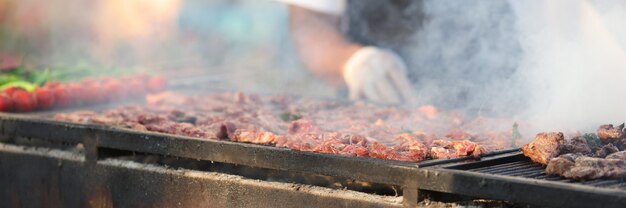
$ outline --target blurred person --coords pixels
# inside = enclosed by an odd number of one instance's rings
[[[457,107],[468,104],[471,93],[485,89],[479,85],[487,85],[489,73],[499,76],[507,76],[513,73],[515,63],[503,62],[482,64],[480,59],[489,59],[489,54],[508,55],[514,56],[518,52],[515,38],[508,39],[513,31],[513,21],[506,1],[494,2],[487,6],[483,4],[446,1],[430,1],[428,5],[419,0],[277,0],[289,6],[290,22],[290,30],[303,64],[314,73],[336,86],[346,85],[348,92],[348,98],[352,100],[362,99],[378,103],[404,103],[427,102],[418,104],[434,104],[446,107]],[[496,19],[488,17],[489,13],[503,14],[504,18]],[[506,42],[507,49],[491,46]],[[488,38],[495,38],[492,43],[484,41]],[[479,10],[474,15],[472,9]],[[504,28],[499,31],[492,28]],[[476,19],[484,22],[475,22]]]

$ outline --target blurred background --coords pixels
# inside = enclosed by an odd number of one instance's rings
[[[140,68],[158,72],[173,78],[197,77],[202,74],[222,81],[216,84],[223,88],[268,93],[282,93],[321,97],[335,97],[336,91],[305,70],[297,58],[288,33],[287,6],[271,1],[237,0],[95,0],[48,0],[43,3],[39,0],[0,0],[0,65],[4,68],[14,65],[25,65],[102,67]]]

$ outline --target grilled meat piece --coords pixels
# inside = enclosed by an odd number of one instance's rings
[[[369,154],[369,156],[373,158],[388,159],[399,158],[399,156],[396,151],[378,142],[372,142]]]
[[[584,156],[577,154],[564,154],[552,159],[549,163],[546,169],[546,173],[550,175],[559,175],[578,180],[587,180],[599,178],[617,178],[626,177],[626,151],[619,151],[621,152],[616,152],[609,155],[605,158],[599,158]]]
[[[351,156],[364,157],[369,155],[369,151],[368,148],[360,145],[346,145],[341,152],[342,155],[347,156]]]
[[[96,115],[97,115],[97,113],[92,111],[76,111],[78,112],[70,113],[59,113],[54,115],[54,119],[59,120],[72,122],[81,123],[88,123],[90,122],[92,117]]]
[[[279,140],[279,136],[270,132],[259,131],[255,130],[247,130],[237,129],[234,133],[235,136],[231,138],[230,137],[231,141],[260,144],[275,144]]]
[[[453,150],[442,147],[431,147],[430,150],[430,154],[431,158],[436,159],[444,159],[455,158],[456,156],[456,152]]]
[[[559,147],[559,154],[576,153],[582,154],[584,155],[588,155],[592,154],[592,151],[587,142],[586,139],[580,136],[578,136],[573,138],[569,141]]]
[[[54,119],[87,124],[98,124],[171,134],[210,139],[218,139],[267,145],[301,151],[308,151],[349,156],[367,157],[416,162],[427,159],[429,154],[435,158],[452,158],[470,156],[478,157],[486,151],[485,147],[492,149],[500,149],[510,146],[509,130],[512,120],[488,118],[484,117],[469,120],[458,112],[441,112],[431,106],[415,109],[395,107],[386,107],[363,103],[346,103],[310,100],[281,96],[262,96],[239,93],[215,93],[199,96],[191,96],[178,93],[165,92],[145,97],[147,105],[135,105],[119,107],[101,112],[81,112],[57,114]],[[428,146],[437,138],[443,138],[451,141],[439,141],[438,145]]]
[[[616,152],[611,154],[606,157],[606,159],[615,159],[626,160],[626,151],[619,151],[621,152]]]
[[[626,177],[626,160],[620,159],[614,159],[598,158],[583,156],[576,158],[574,167],[562,174],[565,177],[570,178],[578,180],[588,180],[600,178],[621,178]]]
[[[562,175],[574,167],[576,158],[580,157],[582,155],[578,154],[568,153],[569,154],[564,154],[552,159],[551,159],[546,168],[546,173],[549,175]]]
[[[597,134],[598,138],[606,142],[608,142],[620,139],[624,137],[624,132],[623,130],[625,125],[623,122],[622,124],[615,127],[611,124],[601,125],[597,130]]]
[[[610,124],[600,126],[597,131],[597,138],[589,134],[572,138],[570,141],[564,141],[563,134],[559,133],[544,133],[538,134],[534,141],[526,145],[522,149],[523,153],[534,161],[545,165],[547,160],[546,173],[550,175],[560,175],[564,177],[579,180],[587,180],[601,178],[619,178],[626,177],[626,151],[622,151],[626,140],[624,132],[624,123],[616,127]]]
[[[531,143],[525,145],[521,148],[524,155],[528,157],[535,162],[547,165],[550,160],[555,157],[559,155],[560,146],[565,143],[563,133],[559,132],[552,132],[548,133],[538,133]]]
[[[313,121],[306,119],[299,119],[297,120],[291,121],[291,122],[288,127],[288,133],[290,134],[294,134],[312,132],[320,132],[320,129],[314,125]]]
[[[615,153],[619,151],[619,150],[616,146],[611,143],[608,143],[596,151],[595,156],[600,158],[604,158],[609,155],[613,153]]]
[[[468,140],[456,141],[433,140],[430,151],[431,158],[436,159],[445,159],[462,157],[469,156],[473,156],[477,158],[484,154],[485,152],[484,148],[477,144]]]

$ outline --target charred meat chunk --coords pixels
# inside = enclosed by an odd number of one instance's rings
[[[606,159],[615,159],[626,160],[626,151],[619,151],[621,152],[616,152],[611,154],[606,157]]]
[[[578,180],[588,180],[600,178],[621,178],[626,177],[626,160],[618,159],[595,158],[593,157],[582,156],[577,158],[576,157],[575,166],[568,171],[563,174],[564,177],[570,178]]]
[[[472,156],[477,158],[486,152],[483,147],[475,143],[468,140],[456,141],[433,140],[430,151],[431,158],[436,159],[444,159],[464,157],[468,156]]]
[[[619,150],[616,146],[611,143],[610,143],[603,146],[599,149],[596,151],[595,156],[597,157],[604,158],[609,155],[613,153],[618,152]]]
[[[615,127],[611,124],[601,125],[597,130],[597,135],[599,139],[603,141],[608,142],[616,140],[623,138],[624,134],[623,130],[625,125],[623,122],[622,124]]]
[[[582,155],[569,153],[567,154],[563,154],[558,157],[551,159],[546,168],[546,173],[549,175],[562,175],[568,171],[573,167],[574,167],[576,158],[577,158]]]
[[[575,153],[579,153],[584,155],[588,155],[593,153],[587,142],[585,138],[579,136],[573,138],[568,142],[560,146],[559,152],[560,154]]]
[[[565,143],[563,133],[559,132],[552,132],[548,133],[538,133],[531,143],[525,145],[521,148],[524,155],[530,158],[532,161],[546,165],[547,165],[550,160],[560,154],[559,152],[560,146]]]
[[[582,136],[593,153],[594,152],[598,151],[597,150],[603,146],[602,142],[600,140],[597,136],[597,135],[592,133],[588,133],[583,135]]]
[[[166,92],[146,96],[146,105],[137,104],[109,109],[105,109],[100,112],[78,112],[57,114],[54,118],[58,120],[90,124],[104,125],[207,139],[225,140],[266,145],[300,151],[306,151],[347,156],[379,158],[383,159],[416,162],[432,158],[480,157],[486,150],[508,148],[511,142],[508,126],[501,123],[513,123],[508,119],[482,117],[467,119],[459,112],[441,112],[431,105],[417,109],[392,106],[379,106],[361,102],[349,103],[280,96],[262,96],[237,92],[212,93],[205,95],[186,95],[182,93]],[[574,152],[578,146],[570,147]],[[432,142],[438,138],[443,139],[437,142]]]

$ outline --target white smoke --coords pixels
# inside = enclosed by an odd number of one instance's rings
[[[511,74],[517,67],[521,53],[517,38],[514,15],[505,1],[444,1],[432,0],[424,2],[423,9],[427,17],[423,26],[415,36],[415,43],[411,50],[407,61],[413,66],[413,71],[416,75],[415,85],[419,95],[419,99],[424,102],[447,108],[463,108],[467,111],[473,111],[479,113],[483,111],[497,112],[507,114],[523,107],[516,98],[524,96],[525,92],[515,89],[517,80],[513,78]]]
[[[626,36],[626,2],[617,0],[560,0],[544,1],[540,0],[520,1],[432,1],[424,1],[424,9],[428,18],[419,33],[409,61],[413,61],[424,80],[419,80],[416,84],[422,100],[437,103],[454,103],[469,111],[481,111],[483,107],[502,113],[516,112],[515,116],[532,124],[532,133],[539,131],[571,130],[592,131],[600,124],[626,122],[626,116]],[[471,92],[469,99],[459,99],[453,94],[465,90]],[[516,71],[510,76],[505,76],[509,69]]]
[[[571,0],[537,1],[510,1],[517,18],[520,42],[525,54],[519,67],[520,77],[528,78],[527,87],[532,90],[529,99],[531,103],[528,113],[536,128],[593,130],[600,124],[626,122],[626,110],[624,105],[626,101],[626,54],[623,47],[623,42],[617,38],[625,31],[622,23],[626,15],[623,1],[600,1],[601,7],[585,0]],[[600,15],[599,8],[611,10],[605,15]]]

